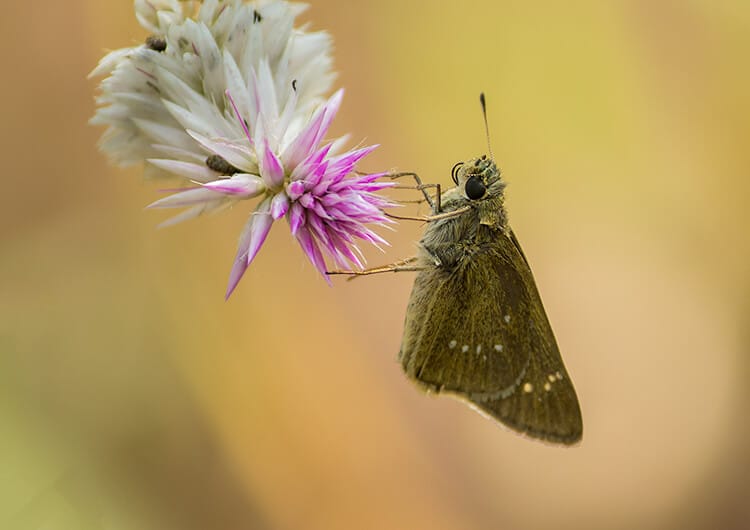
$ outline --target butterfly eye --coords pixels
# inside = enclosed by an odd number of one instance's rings
[[[457,186],[458,184],[458,171],[460,168],[465,163],[461,162],[457,162],[453,167],[451,171],[452,179]]]
[[[465,192],[468,199],[472,200],[476,200],[482,198],[486,192],[486,188],[484,184],[477,178],[471,177],[466,181],[465,188]]]

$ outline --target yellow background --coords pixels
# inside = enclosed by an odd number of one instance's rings
[[[486,91],[494,155],[505,172],[510,219],[530,261],[584,412],[584,440],[572,450],[546,446],[499,428],[453,399],[425,397],[406,380],[395,360],[412,277],[389,275],[325,286],[280,222],[229,302],[222,298],[237,238],[249,206],[161,231],[154,228],[166,216],[142,208],[160,196],[157,184],[142,181],[140,170],[111,168],[94,146],[102,130],[88,126],[97,82],[85,78],[105,50],[132,45],[144,39],[127,0],[70,2],[8,2],[0,19],[3,71],[0,87],[0,158],[3,170],[0,219],[0,525],[1,529],[324,529],[747,528],[750,524],[750,430],[748,426],[750,199],[750,3],[743,1],[611,1],[317,2],[302,18],[334,35],[338,84],[348,90],[333,132],[383,145],[361,166],[367,170],[416,170],[428,181],[448,184],[453,163],[486,152],[477,94]],[[410,256],[422,228],[404,222],[384,255],[367,248],[371,265]]]

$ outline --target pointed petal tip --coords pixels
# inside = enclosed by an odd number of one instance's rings
[[[248,267],[244,259],[238,257],[235,261],[231,270],[229,279],[227,287],[225,294],[225,301],[227,301],[232,294],[236,288]]]
[[[270,200],[267,199],[259,208],[253,215],[250,228],[247,253],[245,262],[249,266],[260,250],[273,224],[273,219],[270,213]]]
[[[224,298],[225,302],[228,301],[237,286],[239,282],[238,278],[237,280],[233,282],[231,280],[227,287]]]

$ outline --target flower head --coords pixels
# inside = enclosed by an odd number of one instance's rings
[[[197,10],[192,2],[135,0],[138,21],[156,35],[146,45],[115,51],[106,56],[92,75],[110,74],[102,83],[102,93],[93,122],[108,125],[100,146],[115,161],[122,164],[146,162],[151,174],[168,173],[190,181],[190,187],[153,203],[152,207],[185,207],[184,211],[165,223],[172,224],[252,198],[259,201],[242,232],[227,291],[228,297],[260,249],[274,221],[285,217],[293,234],[314,266],[325,275],[327,256],[339,267],[364,265],[356,240],[379,244],[386,242],[368,227],[389,222],[382,210],[391,203],[374,193],[391,184],[377,181],[382,174],[362,175],[354,171],[356,163],[373,150],[375,146],[343,151],[343,139],[327,142],[326,135],[344,96],[341,89],[326,101],[322,97],[332,83],[330,40],[325,33],[308,33],[293,27],[294,17],[303,9],[284,1],[265,2],[255,6],[238,1],[206,1]]]

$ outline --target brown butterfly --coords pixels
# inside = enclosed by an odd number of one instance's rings
[[[455,165],[452,174],[455,187],[437,195],[434,201],[425,191],[425,197],[432,207],[432,215],[421,219],[428,222],[417,257],[384,267],[349,272],[359,274],[407,270],[418,271],[408,305],[399,359],[407,376],[428,392],[453,394],[477,409],[518,432],[553,443],[574,444],[582,437],[582,419],[579,403],[571,380],[565,368],[527,260],[508,222],[504,201],[505,184],[493,159],[483,156]],[[417,179],[419,189],[426,189],[415,174],[398,174],[393,177],[411,175]]]

